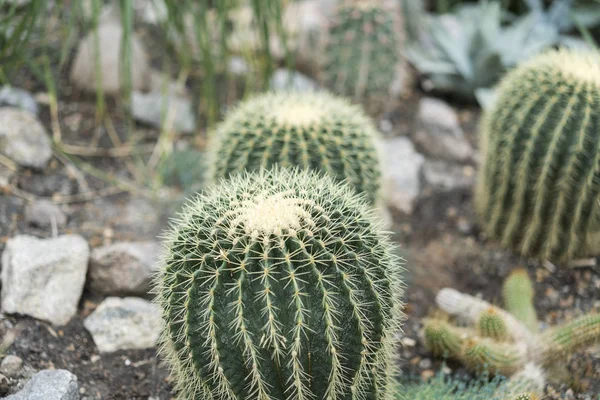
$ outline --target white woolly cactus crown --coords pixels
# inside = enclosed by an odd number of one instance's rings
[[[363,196],[356,194],[349,185],[337,183],[329,176],[312,171],[276,168],[237,175],[214,186],[189,203],[166,235],[166,249],[163,259],[163,269],[156,278],[157,293],[166,323],[162,352],[170,363],[179,399],[347,399],[393,399],[394,336],[400,328],[403,285],[401,281],[401,263],[390,240],[380,231],[381,222],[374,216]]]

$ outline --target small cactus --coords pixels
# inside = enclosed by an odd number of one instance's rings
[[[325,50],[326,59],[323,70],[323,79],[325,86],[335,92],[358,100],[369,99],[388,99],[390,85],[400,79],[402,66],[400,57],[401,39],[398,28],[400,13],[396,10],[386,6],[382,0],[356,0],[343,2],[329,26],[327,36]]]
[[[533,333],[538,332],[538,323],[537,314],[533,305],[534,291],[532,283],[527,273],[522,267],[513,271],[504,282],[503,289],[503,297],[506,310],[516,317],[519,320]]]
[[[277,92],[260,95],[243,103],[230,113],[217,129],[211,151],[213,160],[208,181],[214,181],[239,172],[268,169],[277,164],[283,167],[296,167],[324,171],[339,181],[348,180],[358,193],[364,193],[371,203],[375,203],[380,187],[381,172],[379,156],[375,144],[378,134],[373,124],[360,108],[343,99],[324,92],[297,93],[293,92]]]
[[[166,236],[166,247],[162,260],[163,267],[155,281],[165,323],[162,351],[171,367],[179,398],[207,400],[262,399],[337,399],[354,398],[393,399],[393,343],[401,321],[401,267],[391,242],[379,229],[379,223],[365,201],[347,185],[336,183],[330,177],[316,172],[275,168],[254,173],[239,174],[212,187],[188,204]]]
[[[481,336],[490,338],[498,340],[503,340],[507,338],[508,332],[506,324],[502,316],[495,307],[490,307],[486,312],[482,313],[479,319],[478,326],[478,330]]]
[[[600,52],[563,50],[543,53],[509,72],[500,85],[498,100],[489,114],[484,118],[481,148],[485,159],[478,181],[475,201],[485,232],[493,239],[525,256],[561,261],[594,255],[598,251],[600,227],[600,186],[596,178],[600,173]]]
[[[470,339],[466,344],[461,355],[461,359],[468,368],[474,371],[481,372],[488,371],[495,374],[500,374],[509,376],[525,366],[527,359],[527,349],[525,345],[505,342],[499,342],[489,339]]]
[[[435,355],[437,356],[449,358],[457,358],[461,353],[465,338],[457,328],[441,320],[435,320],[434,319],[425,321],[423,333],[426,347]]]

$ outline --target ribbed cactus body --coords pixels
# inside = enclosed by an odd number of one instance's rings
[[[429,320],[424,323],[423,335],[426,347],[436,356],[451,358],[457,358],[461,355],[464,340],[464,336],[459,329],[441,320]]]
[[[542,259],[565,260],[597,253],[600,227],[600,178],[600,72],[600,55],[595,52],[584,53],[561,50],[542,54],[507,74],[499,89],[499,98],[493,109],[485,118],[483,130],[482,151],[485,157],[479,180],[476,196],[476,206],[486,233],[492,238],[524,255]]]
[[[236,173],[270,168],[275,164],[285,167],[298,166],[302,168],[324,171],[339,181],[348,180],[358,193],[364,193],[373,204],[380,189],[381,172],[379,156],[376,147],[377,130],[362,110],[343,99],[323,92],[300,93],[288,92],[277,92],[257,96],[243,103],[229,114],[225,120],[217,129],[215,142],[212,146],[212,160],[209,180],[216,180]]]
[[[314,172],[277,169],[235,176],[201,195],[187,206],[168,234],[163,271],[157,278],[157,289],[165,320],[164,346],[181,399],[221,400],[230,399],[392,399],[393,341],[400,324],[402,285],[400,279],[401,268],[390,241],[382,234],[366,203],[347,185],[337,184],[329,177]]]
[[[383,0],[355,0],[343,2],[329,26],[325,49],[325,61],[323,71],[323,79],[325,86],[337,93],[356,99],[380,97],[384,98],[389,97],[390,84],[399,78],[401,43],[398,26],[400,13],[386,6]]]
[[[485,312],[481,314],[479,318],[478,325],[478,330],[481,336],[490,338],[498,340],[505,340],[508,336],[508,330],[505,322],[502,316],[496,309],[492,307]]]
[[[538,332],[538,320],[536,311],[533,304],[534,292],[533,285],[526,270],[519,268],[512,272],[505,281],[503,287],[503,297],[506,310],[526,325],[529,330],[534,333]]]

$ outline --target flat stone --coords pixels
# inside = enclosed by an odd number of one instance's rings
[[[471,162],[474,155],[474,150],[466,139],[463,131],[459,123],[458,117],[453,108],[443,101],[435,98],[423,98],[420,103],[418,114],[418,127],[413,139],[416,148],[422,153],[432,158],[463,163]]]
[[[94,291],[107,295],[145,295],[149,291],[153,272],[156,270],[160,245],[156,242],[123,242],[95,249],[91,252],[88,280],[89,287]]]
[[[97,32],[100,46],[100,66],[102,78],[102,86],[104,93],[113,95],[118,94],[121,89],[121,39],[124,31],[119,22],[108,18],[98,28]],[[76,55],[71,70],[70,77],[73,84],[81,90],[96,93],[97,87],[94,36],[94,32],[89,32],[79,43]],[[133,34],[131,45],[132,90],[147,90],[150,80],[150,68],[147,53],[141,41],[137,36]]]
[[[13,395],[7,397],[6,400],[76,400],[80,399],[79,388],[77,378],[75,375],[65,370],[43,370],[34,375],[29,382],[25,385],[21,391]]]
[[[11,107],[0,108],[0,152],[14,161],[21,166],[42,169],[46,166],[52,155],[51,142],[43,126],[34,115],[27,111]]]
[[[164,94],[160,92],[152,92],[148,93],[136,92],[132,92],[132,114],[136,120],[148,124],[157,128],[162,128],[162,117],[167,118],[167,122],[172,121],[170,126],[177,132],[188,133],[194,133],[196,126],[196,122],[192,107],[191,101],[185,97],[172,94]]]
[[[30,225],[45,229],[50,228],[55,224],[59,228],[64,228],[67,221],[67,217],[62,211],[59,206],[48,200],[40,200],[29,203],[25,209],[25,221]]]
[[[416,151],[410,139],[403,137],[395,137],[393,138],[383,139],[382,148],[384,162],[383,181],[383,195],[388,206],[394,209],[407,214],[411,214],[413,210],[413,201],[419,195],[421,188],[419,176],[421,167],[424,162],[424,157]]]
[[[98,307],[84,322],[84,326],[91,334],[96,345],[101,353],[113,352],[119,350],[151,348],[155,346],[160,335],[162,326],[161,311],[157,305],[143,299],[132,297],[124,298],[108,297]]]
[[[23,365],[23,361],[20,357],[13,355],[7,355],[0,364],[0,373],[1,373],[8,377],[16,377],[22,369]]]
[[[287,69],[277,69],[273,74],[270,81],[270,86],[271,90],[290,90],[302,92],[317,90],[318,86],[316,82],[307,76],[296,71],[290,71]]]
[[[89,248],[85,239],[77,235],[65,235],[50,239],[39,239],[35,237],[26,235],[19,235],[8,240],[2,256],[2,291],[1,296],[3,312],[10,314],[22,314],[50,322],[56,325],[66,325],[76,312],[78,303],[82,293],[88,264]]]
[[[11,107],[15,107],[29,112],[34,115],[38,115],[39,109],[38,104],[32,95],[25,90],[8,85],[4,85],[0,90],[0,107],[10,106]]]
[[[439,161],[426,160],[421,170],[421,183],[423,187],[429,186],[436,190],[449,191],[459,189],[468,189],[474,186],[476,175],[475,170],[472,166],[466,165],[459,165],[453,164],[443,161]]]

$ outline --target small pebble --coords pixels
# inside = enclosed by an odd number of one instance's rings
[[[0,364],[0,373],[1,373],[9,377],[13,377],[17,376],[23,365],[23,361],[20,357],[12,355],[7,355]]]

